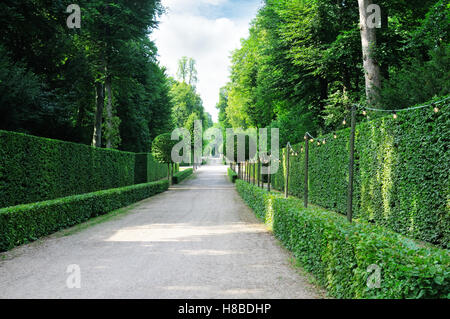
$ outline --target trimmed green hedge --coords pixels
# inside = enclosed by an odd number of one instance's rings
[[[5,251],[19,245],[35,240],[43,236],[48,235],[57,231],[83,222],[92,217],[107,213],[126,206],[167,190],[169,186],[167,179],[162,181],[107,190],[80,195],[76,195],[59,199],[0,209],[0,251]]]
[[[230,182],[235,183],[238,178],[237,173],[233,170],[230,168],[228,168],[227,171],[228,177],[230,181]]]
[[[172,179],[172,183],[174,184],[178,184],[188,177],[193,174],[193,169],[191,168],[187,169],[186,169],[173,175]]]
[[[152,154],[148,153],[138,153],[136,155],[135,178],[135,184],[157,181],[168,177],[168,168],[167,164],[160,163],[155,160]],[[174,173],[179,171],[179,164],[173,164]]]
[[[85,145],[54,140],[12,132],[0,131],[0,207],[4,207],[59,198],[72,195],[92,192],[100,190],[134,185],[135,173],[135,154],[131,153],[95,148]]]
[[[5,207],[42,201],[103,190],[156,181],[167,178],[167,165],[156,162],[151,154],[144,153],[138,154],[92,147],[85,145],[37,137],[19,133],[0,131],[0,207]],[[178,172],[179,164],[174,164],[174,171]]]
[[[140,184],[148,182],[147,171],[147,167],[148,155],[150,154],[144,153],[139,153],[135,154],[135,167],[134,171],[135,175],[134,182],[136,184]]]
[[[239,193],[247,204],[254,210],[257,216],[273,227],[274,233],[288,249],[293,252],[298,262],[308,271],[314,274],[316,278],[328,291],[330,295],[339,298],[450,298],[450,256],[447,250],[431,247],[425,247],[410,239],[380,227],[363,222],[348,223],[344,217],[336,213],[316,208],[305,209],[300,199],[284,199],[280,194],[270,193],[238,179],[236,185]],[[381,270],[381,288],[368,288],[367,281],[372,273],[368,270],[370,265],[378,265]]]
[[[450,207],[447,202],[450,195],[450,157],[448,136],[450,124],[449,108],[445,105],[437,114],[433,112],[432,107],[399,114],[398,119],[388,116],[361,123],[356,127],[355,156],[355,173],[354,212],[355,218],[373,222],[405,235],[445,247],[450,247]],[[320,136],[328,142],[319,146],[315,143],[310,143],[309,182],[309,198],[312,203],[342,213],[346,212],[347,198],[349,143],[350,129],[337,131],[337,140],[331,135]],[[290,180],[289,194],[299,197],[303,197],[304,179],[304,154],[300,150],[304,143],[294,146],[299,153],[298,157],[291,157]],[[285,169],[283,164],[276,175],[272,176],[272,184],[275,189],[283,190]]]

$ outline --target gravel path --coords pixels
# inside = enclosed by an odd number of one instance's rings
[[[144,201],[123,216],[95,225],[69,236],[54,235],[34,243],[17,248],[0,256],[0,298],[319,298],[323,295],[290,265],[290,255],[280,246],[276,240],[254,216],[252,211],[241,200],[234,187],[226,178],[226,166],[207,166],[201,168],[194,177],[164,193]],[[73,279],[73,273],[67,273],[68,265],[78,265],[80,270],[80,288],[69,289],[66,282],[69,276]]]

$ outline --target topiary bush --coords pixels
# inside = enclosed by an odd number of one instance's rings
[[[450,247],[450,209],[448,205],[448,199],[450,195],[450,154],[447,136],[450,125],[449,109],[447,105],[441,107],[438,113],[433,112],[433,107],[398,114],[398,118],[394,119],[392,115],[360,123],[356,129],[355,154],[355,175],[353,204],[355,218],[373,222],[405,235],[445,247]],[[350,128],[338,131],[336,140],[332,134],[320,136],[328,142],[319,146],[315,143],[310,143],[309,178],[309,198],[311,203],[345,214],[347,202],[349,142]],[[304,154],[300,151],[304,143],[294,146],[299,156],[290,156],[290,177],[289,190],[292,195],[302,198],[304,190]],[[283,155],[281,169],[271,178],[274,189],[284,190],[285,159]]]
[[[83,222],[92,217],[107,213],[126,206],[167,190],[169,186],[167,179],[162,181],[149,183],[101,191],[80,195],[75,195],[59,199],[11,207],[0,209],[0,251],[5,251],[19,245],[33,241],[43,236],[48,235],[57,231]]]
[[[172,183],[174,184],[178,184],[193,174],[193,169],[191,168],[189,168],[175,174],[172,178]]]
[[[285,199],[279,194],[271,193],[238,179],[236,185],[238,192],[259,218],[272,225],[275,236],[280,239],[284,246],[293,252],[298,262],[318,280],[328,291],[330,295],[339,298],[450,298],[450,255],[448,250],[425,246],[403,236],[381,227],[362,222],[348,223],[344,216],[315,207],[305,209],[301,200],[293,198]],[[370,267],[378,267],[381,271],[381,279],[379,288],[369,288],[367,284],[372,273]]]

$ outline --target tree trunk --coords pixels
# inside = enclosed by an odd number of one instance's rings
[[[106,88],[107,102],[106,108],[107,114],[106,118],[107,130],[108,134],[106,136],[106,148],[112,148],[112,102],[111,81],[111,75],[108,74],[106,78],[105,84]]]
[[[111,46],[109,41],[110,35],[110,30],[109,25],[106,25],[106,47],[105,70],[105,86],[107,98],[106,113],[106,139],[105,144],[106,148],[112,148],[112,102],[111,81],[111,76],[109,68],[111,55]],[[107,3],[106,8],[106,13],[108,17],[111,16],[110,6]]]
[[[94,128],[92,144],[95,147],[101,147],[102,135],[102,122],[104,103],[104,87],[102,83],[97,81],[96,86],[96,110]]]
[[[369,28],[367,25],[367,19],[369,15],[367,11],[368,5],[372,4],[373,0],[358,0],[360,15],[360,25],[362,46],[363,58],[363,64],[365,73],[366,91],[366,95],[367,101],[371,104],[375,104],[378,99],[378,90],[381,86],[380,77],[380,68],[377,62],[373,57],[373,52],[377,41],[376,32],[376,28]]]

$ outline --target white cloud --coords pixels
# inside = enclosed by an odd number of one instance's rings
[[[197,61],[198,79],[197,90],[202,97],[206,111],[210,113],[215,121],[217,120],[217,111],[215,107],[218,101],[219,89],[228,82],[231,51],[239,47],[241,38],[248,36],[249,24],[256,14],[259,2],[255,1],[254,8],[239,18],[233,18],[224,13],[222,17],[220,10],[221,5],[227,4],[231,0],[162,0],[163,5],[169,8],[168,13],[161,18],[159,29],[154,32],[151,37],[155,41],[158,48],[161,64],[166,66],[170,75],[176,75],[178,61],[182,56],[193,57]],[[213,15],[213,19],[209,13],[217,9]],[[247,3],[246,9],[250,8]]]

